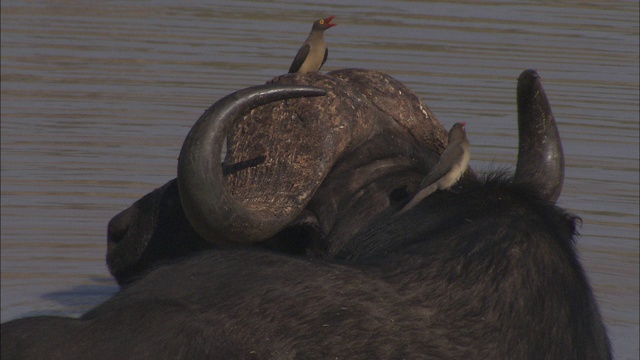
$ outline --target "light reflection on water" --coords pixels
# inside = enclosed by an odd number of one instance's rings
[[[101,302],[117,290],[104,265],[107,220],[140,197],[174,177],[177,155],[188,129],[206,107],[225,94],[244,87],[259,84],[285,72],[314,19],[334,14],[339,25],[325,34],[331,50],[325,71],[346,67],[362,67],[385,71],[410,86],[449,128],[454,122],[465,121],[473,150],[472,166],[477,170],[514,166],[517,149],[515,114],[515,80],[523,68],[538,69],[560,126],[566,158],[566,180],[559,204],[583,218],[579,249],[600,303],[619,359],[638,357],[638,173],[638,1],[576,3],[556,2],[470,2],[354,1],[348,5],[308,2],[225,2],[179,5],[164,1],[141,3],[104,2],[92,4],[69,2],[58,4],[14,0],[2,3],[2,262],[2,322],[20,316],[47,313],[77,315]]]

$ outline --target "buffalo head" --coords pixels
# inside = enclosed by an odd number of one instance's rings
[[[378,72],[352,69],[337,71],[327,74],[288,75],[276,78],[269,84],[235,93],[219,101],[203,114],[187,137],[180,156],[178,178],[147,195],[113,218],[109,224],[107,262],[113,275],[121,284],[155,263],[204,249],[234,243],[250,243],[284,252],[324,257],[335,256],[351,245],[350,239],[380,214],[397,211],[418,189],[422,179],[436,162],[446,143],[446,132],[428,108],[406,87],[387,75]],[[517,179],[534,185],[555,200],[562,183],[562,150],[550,110],[540,112],[547,102],[535,72],[529,71],[520,76],[518,96],[521,147],[518,162]],[[326,90],[325,96],[278,101],[285,86],[312,86]],[[458,186],[477,182],[472,172],[467,172]],[[222,166],[219,153],[226,138],[227,152]],[[526,119],[547,119],[545,127]],[[300,95],[319,95],[317,91]]]
[[[357,232],[361,218],[371,218],[417,189],[421,179],[435,162],[445,145],[446,132],[431,112],[408,88],[389,76],[378,72],[353,69],[326,74],[286,75],[272,80],[269,84],[235,93],[217,102],[201,116],[185,141],[178,164],[178,188],[171,182],[149,194],[112,219],[109,225],[107,264],[118,281],[122,282],[150,262],[174,257],[198,249],[231,243],[253,243],[290,252],[324,254],[330,249],[329,233]],[[288,90],[282,86],[312,86],[326,90],[326,96],[286,100]],[[221,166],[220,154],[225,138],[227,142],[226,158]],[[189,215],[189,223],[184,234],[179,230],[185,222],[185,215]],[[319,90],[306,90],[303,95],[320,95]],[[163,229],[165,222],[177,224]],[[169,208],[183,204],[181,209]],[[358,217],[346,215],[357,212]]]

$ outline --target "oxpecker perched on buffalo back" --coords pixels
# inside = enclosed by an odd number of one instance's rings
[[[312,29],[308,37],[298,52],[289,70],[289,73],[299,73],[303,74],[311,72],[318,72],[327,59],[328,51],[323,35],[324,31],[336,25],[331,23],[334,16],[327,17],[329,18],[316,20],[313,24]]]
[[[421,189],[400,212],[400,214],[412,208],[418,203],[437,190],[447,190],[457,183],[457,182],[467,169],[470,158],[470,145],[467,139],[464,127],[467,124],[463,122],[454,124],[448,134],[448,143],[446,148],[440,157],[438,162],[427,176],[423,180],[421,184]]]

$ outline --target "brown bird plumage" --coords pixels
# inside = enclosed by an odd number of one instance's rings
[[[421,189],[411,200],[408,204],[403,207],[399,214],[404,212],[412,208],[429,195],[437,190],[446,190],[451,188],[457,182],[467,169],[470,158],[470,145],[467,139],[464,127],[466,123],[455,123],[448,135],[448,143],[438,162],[433,168],[431,172],[424,178],[421,184]]]
[[[312,29],[308,37],[298,52],[293,61],[289,70],[289,73],[299,73],[304,74],[310,72],[318,72],[322,66],[326,61],[328,54],[328,50],[323,35],[325,30],[336,25],[331,23],[334,16],[327,17],[329,18],[316,20],[313,24]]]

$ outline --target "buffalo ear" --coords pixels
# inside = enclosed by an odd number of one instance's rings
[[[519,150],[515,176],[515,181],[532,185],[544,198],[553,203],[557,200],[560,195],[564,178],[564,158],[561,140],[551,108],[537,72],[533,70],[524,70],[518,78],[517,95],[519,139]]]

